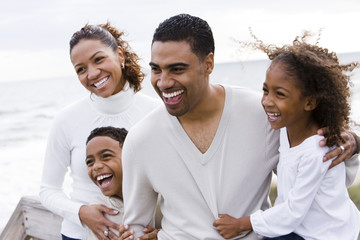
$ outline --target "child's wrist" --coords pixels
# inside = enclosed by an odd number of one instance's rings
[[[252,230],[252,224],[251,226],[250,216],[246,216],[248,217],[243,217],[238,219],[238,225],[239,233],[250,230]]]

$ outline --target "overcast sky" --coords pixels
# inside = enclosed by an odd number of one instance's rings
[[[249,53],[241,55],[236,51],[236,45],[233,39],[248,40],[249,36],[248,28],[251,27],[258,37],[270,43],[289,43],[305,29],[314,31],[323,28],[320,45],[338,53],[349,52],[360,52],[360,0],[300,0],[296,1],[282,0],[200,0],[174,0],[96,0],[0,0],[0,81],[8,81],[63,77],[76,77],[69,59],[68,43],[72,33],[78,30],[86,23],[95,24],[110,21],[113,25],[127,33],[126,39],[143,60],[142,64],[145,68],[150,59],[150,45],[153,32],[160,22],[178,13],[187,13],[198,16],[206,20],[212,28],[216,43],[215,59],[217,63],[266,57],[258,53]]]

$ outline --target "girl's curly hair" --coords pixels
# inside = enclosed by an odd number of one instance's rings
[[[295,78],[302,87],[302,94],[306,97],[312,97],[316,99],[318,103],[317,107],[313,111],[313,117],[320,127],[329,127],[329,133],[327,136],[327,146],[332,146],[341,142],[344,143],[344,139],[340,136],[341,127],[349,128],[350,102],[349,104],[350,92],[350,72],[360,65],[358,62],[352,62],[344,65],[340,64],[336,53],[330,52],[325,48],[319,47],[318,43],[321,34],[319,33],[318,38],[315,44],[309,44],[308,39],[314,35],[308,31],[303,32],[302,36],[297,36],[291,45],[286,45],[279,47],[272,44],[266,45],[254,35],[250,28],[250,33],[256,42],[239,42],[241,47],[250,47],[264,52],[272,62],[271,64],[282,63],[287,74]]]
[[[85,39],[89,39],[100,40],[104,44],[110,47],[115,51],[119,45],[122,48],[125,59],[125,66],[122,70],[123,75],[125,79],[129,82],[129,86],[133,88],[134,92],[138,92],[141,88],[141,84],[145,76],[141,69],[141,67],[138,63],[140,59],[137,54],[132,51],[127,41],[122,39],[124,32],[119,31],[108,22],[106,24],[92,25],[87,24],[82,28],[78,31],[73,34],[70,40],[70,53],[74,46],[79,43],[80,40]]]

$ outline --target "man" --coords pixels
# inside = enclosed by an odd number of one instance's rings
[[[158,193],[162,194],[161,210],[163,214],[162,227],[158,234],[158,239],[223,239],[213,225],[219,214],[226,214],[236,217],[246,216],[258,210],[270,207],[268,196],[272,170],[276,168],[278,160],[278,132],[270,128],[260,103],[260,95],[243,88],[209,84],[209,78],[214,66],[214,42],[211,30],[207,23],[202,19],[185,14],[180,14],[164,21],[156,30],[153,39],[151,53],[151,83],[165,104],[150,114],[131,130],[124,145],[123,152],[124,184],[123,188],[125,209],[124,220],[135,232],[135,237],[142,235],[142,228],[152,223]],[[236,238],[258,239],[253,232],[244,232]],[[346,152],[351,152],[347,143]]]

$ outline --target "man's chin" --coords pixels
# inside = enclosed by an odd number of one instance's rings
[[[178,108],[176,109],[167,105],[166,104],[166,108],[169,114],[175,117],[180,117],[187,113],[187,111],[185,110],[178,109]]]

